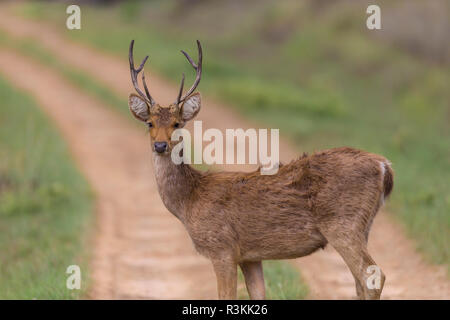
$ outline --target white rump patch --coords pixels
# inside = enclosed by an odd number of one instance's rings
[[[384,176],[386,171],[385,165],[387,165],[383,162],[379,162],[380,164],[381,169],[382,173],[383,180],[384,180]]]
[[[150,115],[148,107],[146,102],[139,97],[135,95],[130,95],[129,100],[129,107],[135,117],[142,121],[145,121],[149,119]]]

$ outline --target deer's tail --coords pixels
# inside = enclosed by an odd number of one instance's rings
[[[384,176],[383,179],[383,189],[384,199],[385,199],[389,196],[392,191],[394,184],[394,175],[393,171],[391,167],[391,163],[388,161],[384,161],[386,162],[381,162],[382,171]]]

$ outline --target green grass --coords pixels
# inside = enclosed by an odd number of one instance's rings
[[[266,298],[272,300],[301,300],[306,298],[308,294],[308,288],[298,271],[288,263],[283,261],[264,261],[263,266],[266,289]],[[239,299],[249,299],[245,284],[244,278],[242,273],[239,269],[239,277],[240,287],[238,294]]]
[[[293,300],[306,298],[308,293],[308,287],[297,270],[287,262],[279,261],[264,261],[263,263],[266,286],[266,295],[268,299],[280,300],[281,299]]]
[[[0,77],[0,99],[2,105],[0,109],[0,288],[0,299],[75,299],[82,296],[87,286],[89,275],[86,262],[88,254],[86,247],[91,223],[92,199],[90,190],[87,183],[76,168],[63,141],[54,127],[40,111],[32,99],[12,88],[4,79]],[[69,265],[80,265],[82,274],[81,290],[67,290],[66,285],[66,270]]]
[[[201,39],[205,50],[203,80],[200,89],[230,103],[243,114],[264,124],[280,128],[281,134],[290,137],[303,152],[346,145],[382,154],[391,160],[396,174],[394,191],[387,208],[403,225],[420,250],[432,261],[450,266],[450,147],[450,92],[447,88],[450,81],[450,66],[421,58],[412,52],[390,44],[381,36],[391,30],[376,33],[365,29],[365,3],[340,4],[334,3],[318,9],[310,2],[286,0],[274,2],[261,0],[241,3],[237,11],[236,1],[210,1],[186,10],[169,1],[154,1],[147,3],[136,1],[109,7],[83,7],[83,26],[81,31],[66,31],[69,38],[93,45],[105,51],[125,58],[130,40],[136,39],[135,52],[137,58],[149,53],[151,66],[170,79],[178,82],[183,71],[192,78],[193,72],[179,52],[181,48],[195,55],[194,39]],[[63,25],[66,17],[61,6],[33,2],[20,7],[20,13],[29,17]]]

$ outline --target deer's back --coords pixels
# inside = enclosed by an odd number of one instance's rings
[[[315,153],[309,156],[305,155],[281,167],[276,175],[260,175],[259,171],[248,173],[208,173],[204,175],[192,196],[191,206],[186,209],[190,211],[190,218],[187,226],[190,234],[199,251],[208,255],[209,251],[217,252],[218,247],[227,250],[233,249],[238,256],[245,260],[292,258],[306,255],[326,245],[327,241],[319,231],[318,224],[333,220],[343,223],[355,216],[369,214],[375,210],[354,210],[367,199],[375,208],[379,200],[379,196],[382,189],[380,161],[386,161],[383,157],[350,148],[338,148]]]

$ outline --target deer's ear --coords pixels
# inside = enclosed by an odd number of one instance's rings
[[[189,97],[188,96],[185,100],[181,108],[181,115],[184,121],[188,121],[192,119],[197,115],[200,110],[201,106],[201,96],[199,92],[191,94]]]
[[[130,94],[128,102],[130,111],[138,120],[146,122],[150,117],[150,113],[149,108],[146,102],[139,96],[135,94]]]

